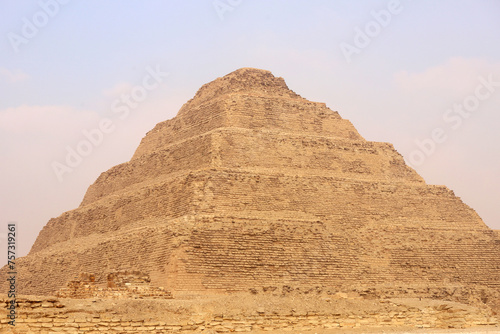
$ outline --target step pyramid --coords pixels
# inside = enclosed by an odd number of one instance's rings
[[[191,292],[196,293],[246,291],[268,287],[329,287],[340,289],[354,285],[374,286],[382,284],[445,286],[456,284],[500,290],[500,237],[486,226],[476,212],[445,186],[428,185],[404,160],[391,144],[366,141],[349,122],[322,103],[308,101],[290,90],[282,79],[265,70],[242,68],[202,86],[193,98],[183,105],[176,117],[158,124],[144,137],[130,161],[116,166],[101,174],[89,188],[80,206],[50,220],[40,233],[29,254],[18,261],[18,289],[23,294],[52,295],[81,272],[94,273],[97,282],[105,283],[107,273],[115,271],[139,271],[149,274],[152,285],[164,287],[174,293]]]

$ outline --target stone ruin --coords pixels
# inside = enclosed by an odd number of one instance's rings
[[[354,292],[369,298],[380,296],[403,297],[410,291],[415,298],[434,296],[484,304],[500,312],[500,239],[498,233],[487,227],[475,211],[445,186],[429,185],[409,166],[391,144],[365,140],[350,122],[322,103],[308,101],[290,90],[282,79],[264,70],[242,68],[202,86],[193,98],[183,105],[176,117],[158,124],[146,134],[131,159],[102,173],[88,189],[79,207],[50,220],[40,233],[29,254],[18,260],[19,293],[39,295],[110,296],[117,289],[125,294],[142,285],[163,286],[175,296],[187,294],[226,294],[239,293],[260,294],[266,291],[310,291],[318,286],[321,291]],[[126,282],[127,275],[113,274],[110,284],[108,274],[122,268],[148,273],[150,281]],[[81,272],[95,273],[81,280],[65,283]],[[1,281],[0,288],[6,291],[6,281]]]
[[[156,125],[142,140],[131,160],[103,172],[87,191],[79,207],[50,220],[40,233],[29,254],[18,260],[20,294],[52,295],[80,272],[94,273],[99,284],[106,283],[106,273],[126,268],[149,273],[152,285],[161,286],[173,292],[232,292],[274,286],[348,288],[353,285],[373,286],[396,281],[400,286],[423,283],[435,287],[457,284],[488,287],[497,291],[500,287],[500,240],[497,234],[485,225],[477,213],[445,186],[428,185],[404,160],[391,144],[366,141],[350,122],[321,103],[308,101],[289,89],[282,78],[275,77],[268,71],[244,68],[202,86],[193,98],[183,105],[176,117]]]
[[[149,275],[136,271],[123,271],[119,272],[112,272],[107,275],[107,287],[110,288],[121,287],[136,286],[149,286],[150,282],[150,278]]]
[[[172,298],[171,293],[167,291],[162,287],[156,287],[151,285],[149,275],[136,271],[119,271],[107,274],[107,287],[102,287],[98,286],[95,281],[95,275],[90,273],[80,273],[78,277],[68,282],[67,285],[56,292],[56,297],[67,298],[76,298],[80,299],[89,298],[131,298],[135,299],[146,298],[162,298],[167,299]]]

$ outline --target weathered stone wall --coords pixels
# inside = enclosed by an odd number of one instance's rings
[[[209,83],[203,85],[198,91],[195,96],[182,106],[179,112],[179,116],[182,116],[198,106],[205,103],[226,95],[235,93],[244,94],[252,94],[259,97],[269,97],[285,99],[292,99],[296,101],[309,102],[288,88],[283,78],[274,76],[270,71],[248,68],[243,68],[216,79]]]
[[[202,275],[203,288],[244,290],[249,287],[258,287],[273,285],[311,286],[312,282],[321,286],[347,287],[356,283],[377,285],[386,282],[396,282],[410,284],[421,282],[430,286],[437,285],[445,286],[454,283],[464,283],[484,285],[499,288],[500,276],[495,257],[500,255],[488,231],[466,232],[457,236],[454,231],[411,227],[367,226],[354,229],[348,224],[327,225],[320,221],[296,221],[283,219],[276,221],[264,218],[249,220],[234,218],[207,217],[205,225],[192,232],[185,244],[185,271],[194,276]],[[196,289],[193,285],[187,284],[181,278],[176,285],[176,289]],[[456,243],[461,243],[461,248],[457,250]]]
[[[233,127],[249,129],[267,129],[287,133],[293,133],[307,135],[311,135],[359,140],[363,140],[350,121],[341,118],[338,113],[327,108],[325,104],[307,101],[300,101],[285,99],[256,97],[252,95],[238,95],[234,94],[226,97],[229,122],[229,126]]]
[[[218,128],[222,128],[230,126],[228,122],[226,104],[225,100],[217,100],[208,105],[202,105],[193,110],[191,114],[184,117],[178,117],[159,123],[150,131],[146,135],[142,140],[131,160],[145,160],[149,155],[161,150],[172,144],[184,141],[193,137],[199,136]],[[198,161],[194,160],[195,164]]]
[[[17,308],[18,314],[15,327],[9,325],[4,306],[0,311],[0,330],[4,333],[25,333],[29,331],[48,334],[54,332],[75,333],[189,333],[210,330],[217,332],[280,331],[304,331],[322,329],[347,328],[380,328],[388,327],[419,328],[465,328],[473,326],[493,326],[498,324],[498,320],[486,309],[480,309],[452,302],[432,301],[423,302],[414,300],[389,299],[374,303],[361,302],[362,308],[358,310],[328,311],[311,309],[307,310],[282,309],[273,311],[263,307],[245,309],[239,314],[205,311],[192,312],[192,307],[173,300],[156,306],[164,311],[155,313],[144,319],[133,315],[133,310],[129,309],[127,314],[123,312],[124,306],[135,307],[130,301],[113,301],[122,312],[106,312],[105,307],[98,307],[90,301],[85,304],[76,304],[70,299],[23,297],[18,300]],[[178,316],[172,311],[182,305],[187,310],[182,316]],[[8,300],[1,298],[0,303],[5,306]],[[325,299],[323,303],[333,303],[333,300]]]
[[[18,260],[18,285],[20,293],[53,294],[77,273],[84,271],[95,273],[97,284],[106,283],[106,273],[115,270],[137,270],[150,274],[152,284],[174,291],[245,291],[269,285],[340,287],[344,284],[377,284],[388,281],[444,286],[454,283],[500,287],[500,238],[484,224],[476,213],[445,187],[427,185],[405,162],[390,144],[365,141],[350,123],[322,104],[308,101],[289,91],[282,80],[262,71],[243,69],[205,86],[185,105],[174,119],[159,124],[145,136],[131,161],[104,172],[89,189],[80,207],[51,220],[40,233],[29,255]],[[0,286],[5,291],[5,280]]]
[[[152,184],[148,184],[125,192],[118,196],[103,199],[93,205],[85,206],[65,213],[57,218],[51,219],[41,232],[30,252],[32,254],[58,243],[89,236],[93,234],[99,235],[107,232],[133,228],[139,225],[141,221],[156,217],[165,219],[178,217],[195,212],[200,186],[200,182],[189,174],[168,177]]]
[[[214,132],[215,157],[216,161],[211,166],[216,167],[224,167],[242,170],[269,172],[277,171],[293,175],[316,175],[333,176],[357,179],[363,179],[402,182],[425,182],[414,170],[405,165],[403,157],[396,152],[391,144],[385,143],[368,142],[363,140],[351,140],[328,137],[308,135],[301,135],[263,130],[254,130],[231,128],[227,128]]]
[[[167,291],[162,287],[157,287],[150,284],[150,279],[149,275],[136,271],[121,271],[107,274],[107,287],[102,287],[98,286],[95,281],[95,275],[90,273],[82,273],[76,278],[68,282],[65,287],[59,290],[56,294],[57,297],[66,298],[76,298],[80,299],[91,298],[102,298],[115,299],[132,298],[136,299],[149,298],[158,298],[165,299],[172,298],[171,293]]]
[[[191,171],[221,167],[243,170],[269,172],[278,170],[294,175],[320,175],[372,180],[403,182],[418,182],[423,183],[423,179],[413,170],[406,166],[403,159],[390,144],[370,142],[362,140],[349,140],[315,136],[297,135],[259,130],[252,130],[236,128],[221,128],[164,147],[142,157],[114,167],[103,173],[89,188],[81,205],[85,206],[105,196],[122,191],[131,186],[139,185],[147,178],[150,182],[156,178],[181,171]]]
[[[103,173],[99,177],[88,189],[80,206],[85,206],[90,204],[105,196],[115,193],[119,191],[126,192],[128,188],[132,186],[141,187],[147,186],[153,182],[158,181],[155,179],[182,172],[186,172],[210,168],[214,159],[212,134],[210,132],[202,135],[193,137],[186,140],[169,145],[142,158],[118,165]]]
[[[272,83],[268,83],[269,87],[264,91],[258,87],[249,90],[241,89],[247,84],[239,85],[241,80],[237,80],[232,87],[225,87],[217,92],[209,94],[212,98],[208,101],[202,92],[206,89],[201,89],[192,100],[185,104],[174,119],[157,124],[143,139],[132,159],[133,160],[160,150],[169,144],[202,134],[216,128],[227,127],[233,127],[249,129],[271,129],[282,132],[297,133],[331,137],[363,140],[352,124],[347,120],[342,119],[337,112],[332,111],[323,103],[307,101],[289,90],[286,86],[279,86],[271,87]],[[239,73],[238,78],[249,73],[249,78],[242,80],[244,81],[254,78],[251,72]],[[210,86],[219,86],[218,82],[212,82]],[[216,87],[212,87],[214,91],[218,91]]]
[[[247,172],[239,170],[219,168],[186,174],[166,176],[152,184],[139,184],[133,189],[127,189],[114,196],[68,212],[57,218],[51,219],[41,232],[31,251],[33,253],[56,243],[80,237],[122,229],[128,225],[152,217],[175,218],[188,214],[250,212],[256,211],[269,213],[276,217],[281,214],[288,218],[299,217],[310,219],[320,219],[325,216],[343,218],[355,221],[361,219],[367,221],[391,220],[422,227],[467,229],[472,228],[487,229],[484,224],[473,210],[462,203],[460,199],[445,187],[429,186],[419,183],[399,183],[380,181],[357,180],[330,176],[289,175],[281,173],[259,172]]]
[[[52,295],[76,275],[81,272],[85,271],[94,273],[97,284],[105,285],[107,281],[107,274],[112,271],[121,270],[138,270],[149,274],[154,285],[167,287],[166,280],[171,284],[176,281],[171,277],[172,273],[166,269],[175,263],[179,238],[173,236],[172,226],[165,226],[165,220],[155,219],[157,220],[149,220],[147,226],[136,227],[121,233],[112,231],[98,235],[92,235],[78,239],[80,243],[76,245],[70,240],[58,244],[29,256],[18,259],[17,266],[18,271],[17,286],[19,292],[33,291],[41,295]],[[36,285],[33,280],[33,273],[36,273]],[[177,228],[177,234],[183,228]],[[144,252],[145,247],[148,251]]]
[[[399,282],[409,284],[421,282],[430,286],[444,286],[460,282],[498,287],[500,280],[497,264],[498,250],[489,230],[468,230],[457,234],[457,230],[438,227],[396,226],[390,219],[369,222],[341,220],[334,224],[325,220],[273,218],[271,213],[244,217],[230,216],[200,215],[169,220],[153,219],[142,222],[143,226],[119,233],[113,231],[94,237],[83,238],[81,247],[67,248],[66,242],[37,253],[32,257],[19,259],[19,291],[33,291],[33,284],[28,280],[31,276],[27,269],[39,271],[36,293],[51,294],[73,277],[73,273],[85,270],[95,273],[97,283],[105,285],[107,273],[113,270],[139,270],[150,274],[152,283],[174,291],[208,291],[245,290],[267,286],[313,286],[340,287],[360,283],[368,285],[386,282]]]

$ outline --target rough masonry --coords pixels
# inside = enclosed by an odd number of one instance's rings
[[[195,96],[185,104],[174,118],[158,124],[143,138],[131,160],[103,172],[89,188],[80,206],[50,220],[40,233],[29,254],[18,261],[18,289],[22,294],[53,295],[81,272],[94,273],[96,286],[105,286],[109,272],[137,271],[147,274],[153,286],[164,287],[175,296],[185,293],[216,293],[247,292],[267,287],[299,289],[317,286],[341,291],[357,285],[363,290],[393,282],[399,287],[418,285],[424,291],[454,286],[461,291],[483,291],[471,298],[499,308],[496,298],[500,287],[500,239],[498,234],[486,226],[479,216],[447,187],[427,184],[404,160],[391,144],[365,140],[350,122],[322,103],[308,101],[290,90],[283,80],[264,70],[242,68],[202,86]],[[5,282],[0,282],[0,288],[5,292]]]

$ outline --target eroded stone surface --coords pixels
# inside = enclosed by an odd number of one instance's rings
[[[159,299],[167,299],[172,298],[171,293],[162,287],[151,286],[149,275],[136,271],[122,271],[120,272],[112,272],[107,275],[107,282],[106,286],[99,286],[95,281],[95,275],[90,273],[82,273],[76,278],[68,282],[65,287],[56,292],[56,296],[62,298],[75,298],[79,299],[92,298],[117,299],[123,299],[127,298],[136,299],[148,298]]]
[[[28,296],[19,298],[17,306],[20,316],[16,321],[16,327],[8,326],[4,306],[0,310],[0,331],[8,333],[49,333],[53,332],[76,333],[208,333],[243,332],[300,333],[307,331],[332,333],[336,330],[363,329],[363,333],[379,333],[395,327],[407,329],[406,333],[419,328],[465,328],[476,326],[493,329],[499,323],[489,310],[455,302],[434,300],[423,300],[412,298],[394,298],[378,300],[368,300],[340,294],[312,295],[296,295],[285,297],[262,292],[264,295],[245,295],[239,294],[209,298],[160,300],[90,299],[85,300]],[[0,304],[6,305],[8,299],[0,294]]]
[[[270,287],[302,291],[318,287],[323,290],[350,291],[356,286],[368,296],[379,294],[401,297],[408,293],[407,287],[419,285],[410,292],[414,298],[427,298],[430,290],[455,295],[448,287],[457,287],[460,297],[449,299],[475,305],[484,304],[499,310],[498,291],[500,284],[500,239],[498,233],[488,228],[474,211],[446,187],[429,185],[407,164],[391,144],[366,141],[349,122],[323,104],[309,101],[289,90],[282,78],[276,78],[268,71],[247,68],[236,71],[203,86],[194,97],[183,106],[175,118],[158,124],[143,138],[132,159],[105,172],[90,186],[80,206],[50,220],[40,233],[29,255],[19,260],[19,291],[24,294],[52,295],[80,272],[94,273],[96,285],[106,284],[108,273],[115,271],[139,271],[148,275],[153,286],[163,286],[174,294],[250,292]],[[379,287],[394,281],[394,287]],[[0,282],[0,286],[5,292],[5,282]]]

